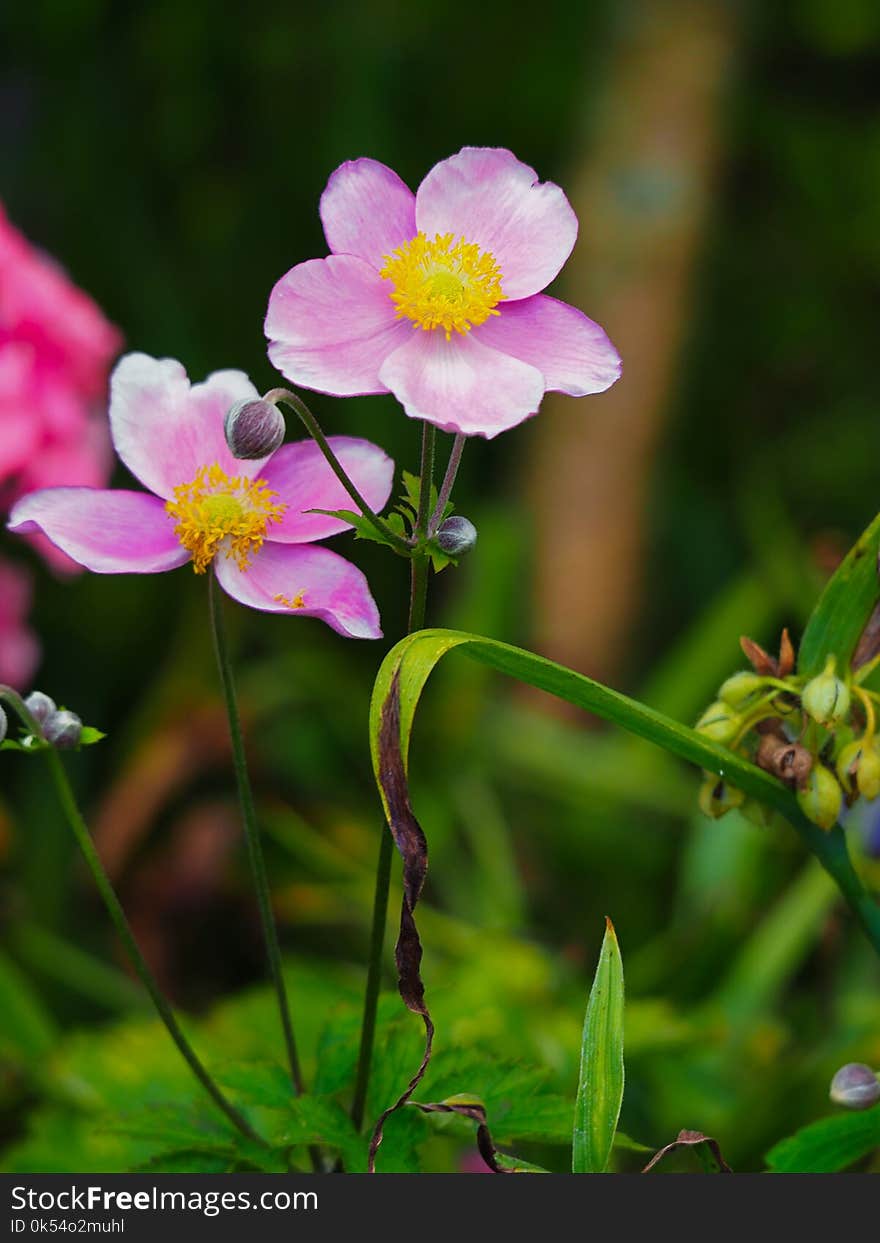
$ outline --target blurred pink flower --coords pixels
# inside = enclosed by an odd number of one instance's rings
[[[26,572],[11,563],[0,559],[0,682],[8,684],[19,690],[27,689],[39,658],[39,649],[35,635],[25,624],[25,618],[30,607],[31,591],[30,579]]]
[[[9,529],[20,534],[40,533],[80,565],[97,573],[157,573],[191,563],[198,574],[212,569],[223,589],[237,601],[259,610],[320,618],[342,635],[360,638],[381,637],[378,611],[362,571],[334,552],[311,544],[350,528],[348,523],[314,510],[334,510],[348,505],[348,496],[313,441],[287,443],[260,460],[233,459],[224,437],[224,417],[233,404],[260,398],[256,389],[240,370],[215,371],[203,382],[192,386],[181,363],[133,352],[120,359],[111,378],[110,421],[114,444],[121,460],[149,491],[56,487],[32,493],[18,500],[10,514]],[[394,465],[380,448],[364,440],[337,435],[328,439],[344,468],[372,508],[383,508],[391,491]]]
[[[103,409],[109,365],[122,344],[120,335],[85,293],[77,288],[51,258],[33,247],[11,224],[0,205],[0,505],[6,509],[18,497],[33,489],[58,484],[97,486],[107,481],[111,463],[109,439]],[[72,561],[43,539],[38,541],[41,550],[58,569],[75,569]]]
[[[546,390],[581,396],[605,391],[620,375],[620,356],[601,327],[575,308],[541,292],[556,277],[574,246],[579,224],[561,188],[538,180],[537,173],[503,148],[466,148],[432,168],[414,195],[394,171],[366,157],[342,164],[331,176],[321,199],[320,212],[330,256],[299,264],[282,277],[271,293],[265,326],[271,362],[294,384],[339,396],[392,392],[410,417],[426,420],[445,430],[491,438],[536,413]]]

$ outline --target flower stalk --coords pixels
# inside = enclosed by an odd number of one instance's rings
[[[271,975],[277,998],[291,1080],[297,1094],[303,1094],[305,1087],[297,1050],[286,987],[283,976],[280,947],[271,902],[268,878],[256,816],[252,789],[249,776],[220,595],[214,573],[209,577],[209,596],[212,635],[228,720],[235,773],[248,857],[256,892],[262,929]]]
[[[38,748],[44,752],[57,797],[117,933],[135,970],[151,999],[157,1014],[193,1075],[226,1118],[248,1140],[265,1146],[265,1141],[257,1134],[237,1108],[231,1103],[213,1079],[184,1034],[171,1007],[142,954],[112,884],[95,847],[87,825],[79,809],[61,759],[52,745],[44,744]],[[0,699],[5,699],[15,711],[32,736],[38,739],[42,737],[40,725],[17,693],[7,686],[0,686]]]

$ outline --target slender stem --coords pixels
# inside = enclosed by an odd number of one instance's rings
[[[383,822],[375,884],[371,935],[360,1044],[351,1116],[355,1126],[359,1131],[363,1126],[369,1086],[375,1037],[378,1000],[381,986],[382,960],[386,929],[388,900],[393,854],[393,840],[388,825]],[[434,465],[435,430],[432,425],[424,423],[422,436],[420,499],[416,530],[417,537],[423,538],[427,530]],[[411,565],[411,590],[407,634],[422,629],[425,622],[430,561],[425,554],[412,556]]]
[[[464,435],[459,433],[455,435],[446,471],[438,496],[437,503],[428,525],[428,535],[432,536],[437,530],[443,519],[443,514],[450,497],[458,472],[466,439]]]
[[[276,993],[292,1082],[298,1095],[304,1093],[304,1083],[298,1057],[286,988],[283,976],[279,941],[271,905],[268,877],[257,822],[247,763],[222,610],[222,599],[212,572],[209,581],[210,614],[215,651],[228,718],[235,772],[248,856],[256,891],[263,934],[271,974]]]
[[[262,1145],[266,1144],[216,1084],[187,1039],[140,950],[127,919],[95,847],[87,826],[80,812],[60,757],[54,747],[43,744],[40,748],[44,753],[60,804],[117,933],[137,974],[149,995],[160,1019],[195,1077],[217,1106],[237,1130],[248,1139]],[[17,694],[6,686],[0,686],[0,699],[7,699],[33,737],[40,738],[40,727]]]
[[[283,402],[292,408],[318,446],[336,476],[362,514],[393,548],[401,554],[408,557],[411,552],[411,546],[407,540],[393,531],[384,520],[375,513],[345,471],[335,454],[313,413],[295,393],[283,388],[277,388],[265,393],[264,400],[275,403]]]

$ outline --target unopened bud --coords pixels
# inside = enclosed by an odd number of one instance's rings
[[[50,718],[57,712],[56,703],[47,695],[42,692],[35,690],[25,698],[24,703],[31,715],[42,729]]]
[[[82,732],[82,721],[75,713],[62,709],[49,718],[43,727],[43,732],[45,739],[59,749],[68,749],[76,747],[79,743]]]
[[[854,785],[860,795],[869,801],[880,795],[880,755],[874,742],[865,744],[863,740],[856,740],[843,747],[837,758],[836,766],[838,775],[845,789],[852,794]]]
[[[718,693],[719,700],[737,708],[754,695],[763,687],[765,680],[757,674],[750,671],[741,671],[728,678],[722,685]]]
[[[830,830],[838,820],[842,804],[842,790],[835,777],[828,768],[821,764],[815,764],[804,784],[797,792],[797,800],[804,814],[814,823],[825,830]]]
[[[802,693],[802,705],[805,711],[821,725],[829,727],[842,720],[848,715],[850,704],[850,693],[846,683],[834,675],[835,658],[830,656],[822,673],[808,682]]]
[[[8,729],[8,720],[4,710],[0,705],[0,743],[2,743],[6,736]]]
[[[477,529],[471,521],[465,517],[458,515],[454,515],[447,518],[438,529],[436,537],[439,547],[450,556],[458,557],[471,551],[477,543],[478,535]]]
[[[852,1063],[844,1066],[835,1073],[831,1082],[829,1095],[832,1101],[847,1108],[856,1110],[867,1109],[880,1100],[880,1081],[874,1071],[866,1064]]]
[[[224,428],[227,445],[235,458],[245,460],[261,459],[274,453],[282,444],[285,434],[285,419],[276,405],[262,399],[247,399],[234,404],[226,414]]]
[[[730,706],[719,700],[711,704],[705,711],[695,726],[697,732],[714,741],[723,744],[733,741],[739,731],[741,720],[740,716],[733,711]]]
[[[713,819],[719,819],[729,811],[741,806],[745,800],[745,796],[743,792],[732,786],[723,779],[711,774],[707,774],[700,790],[699,797],[699,805],[703,814]]]

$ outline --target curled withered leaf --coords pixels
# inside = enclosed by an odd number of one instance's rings
[[[747,636],[740,636],[740,644],[744,654],[751,664],[756,673],[762,676],[778,676],[778,662],[771,656],[758,644]]]
[[[790,741],[783,734],[765,733],[761,738],[756,755],[757,765],[782,781],[791,788],[801,788],[806,781],[813,766],[813,757],[809,750],[798,743]]]
[[[403,861],[403,892],[398,940],[395,951],[400,996],[409,1010],[422,1016],[425,1029],[425,1049],[420,1065],[401,1096],[381,1114],[375,1125],[371,1139],[368,1160],[368,1172],[374,1172],[376,1153],[382,1141],[384,1125],[388,1117],[407,1103],[423,1077],[431,1057],[434,1028],[424,997],[424,987],[420,973],[422,948],[414,917],[414,911],[424,885],[428,861],[427,840],[412,810],[405,766],[400,743],[400,675],[398,670],[394,676],[383,708],[379,738],[379,780],[386,804],[390,829]]]
[[[697,1152],[706,1172],[721,1173],[732,1173],[731,1169],[724,1160],[717,1140],[698,1131],[682,1130],[675,1139],[657,1152],[641,1172],[646,1174],[668,1155],[681,1148],[692,1148]]]
[[[777,664],[779,678],[786,678],[794,672],[796,661],[795,649],[791,641],[788,629],[784,627],[781,637],[779,658]]]
[[[483,1161],[494,1174],[506,1174],[518,1171],[502,1167],[498,1162],[498,1156],[487,1123],[487,1114],[483,1102],[477,1097],[461,1094],[440,1102],[428,1103],[409,1101],[410,1105],[425,1113],[450,1113],[471,1119],[477,1123],[477,1146]]]

